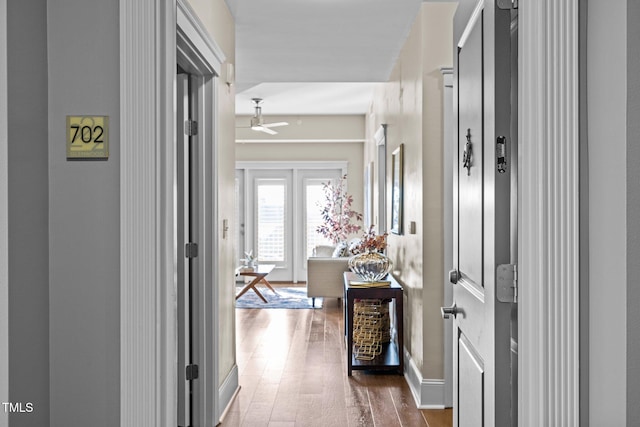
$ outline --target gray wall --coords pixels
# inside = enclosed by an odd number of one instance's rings
[[[50,348],[51,426],[75,426],[110,427],[119,425],[120,351],[120,299],[119,140],[119,0],[48,0],[49,99],[50,291]],[[110,119],[110,158],[106,161],[67,161],[65,147],[65,115],[108,115]]]
[[[638,44],[640,37],[640,1],[627,1],[627,164],[627,343],[627,425],[640,425],[640,357],[640,301],[640,287],[638,281],[640,274],[640,148],[639,140],[640,130],[640,59]]]
[[[34,412],[10,415],[10,426],[119,426],[119,326],[119,67],[118,0],[30,0],[8,2],[8,36],[9,180],[9,397],[12,402],[33,403]],[[65,115],[110,115],[110,159],[106,161],[67,161],[65,149]]]
[[[589,336],[590,426],[626,426],[627,395],[626,348],[627,329],[626,318],[627,270],[626,266],[627,254],[626,173],[627,131],[626,103],[627,79],[626,18],[627,0],[588,0],[588,48],[587,46],[589,177],[589,264],[590,308]]]
[[[42,0],[7,1],[8,75],[8,134],[9,296],[9,400],[15,403],[33,403],[33,413],[11,413],[9,419],[11,427],[47,426],[49,419],[49,340],[48,317],[49,313],[48,266],[48,159],[47,136],[47,98],[46,1]]]

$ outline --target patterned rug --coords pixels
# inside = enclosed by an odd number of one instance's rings
[[[268,303],[264,303],[252,289],[236,300],[236,308],[243,309],[265,308],[268,309],[301,309],[322,308],[322,298],[315,298],[315,308],[312,304],[312,299],[306,297],[306,287],[274,287],[277,293],[276,295],[269,289],[261,285],[257,286],[263,296],[267,299]],[[243,286],[236,286],[236,295],[239,293]]]

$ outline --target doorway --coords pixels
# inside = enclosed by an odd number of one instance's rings
[[[207,59],[194,48],[196,34],[191,32],[183,33],[179,31],[177,37],[175,80],[175,134],[173,144],[173,174],[174,180],[173,219],[174,253],[176,265],[176,327],[177,347],[175,351],[175,396],[178,426],[191,427],[213,427],[219,419],[220,394],[217,356],[218,352],[218,267],[220,230],[215,226],[218,222],[217,198],[218,174],[216,166],[217,146],[217,107],[218,75],[212,58]]]

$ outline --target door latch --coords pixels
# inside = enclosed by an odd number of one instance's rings
[[[466,143],[463,155],[463,168],[467,168],[467,173],[468,177],[470,174],[472,155],[472,148],[470,128],[468,128],[466,137],[467,139],[467,143]]]
[[[517,264],[502,264],[497,266],[496,279],[496,294],[499,302],[510,303],[517,303],[518,294],[517,281],[518,280],[517,273]]]
[[[457,305],[455,303],[450,307],[441,307],[441,315],[443,319],[449,319],[452,314],[454,318],[456,318],[458,313]]]
[[[497,137],[496,146],[497,168],[498,172],[502,174],[506,172],[506,168],[507,164],[506,159],[506,137],[502,136]]]
[[[497,0],[497,5],[499,9],[507,10],[514,9],[518,9],[518,0]]]

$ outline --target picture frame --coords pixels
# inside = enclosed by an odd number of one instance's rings
[[[400,144],[392,153],[391,172],[392,179],[391,198],[391,227],[390,231],[395,234],[401,235],[403,231],[403,158],[404,144]]]

